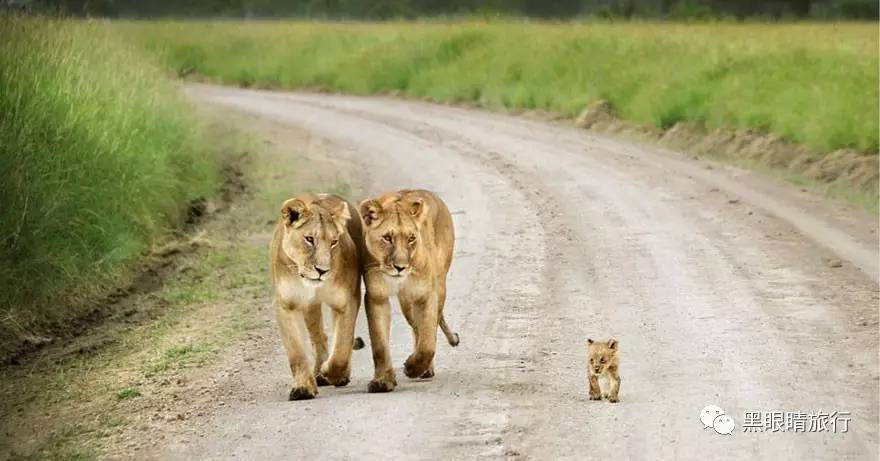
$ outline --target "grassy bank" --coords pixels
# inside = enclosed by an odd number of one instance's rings
[[[678,122],[696,122],[708,128],[754,129],[780,135],[822,153],[848,147],[875,154],[878,147],[878,32],[875,24],[663,24],[659,23],[577,24],[462,23],[458,24],[322,24],[287,22],[140,22],[114,25],[160,56],[168,67],[182,75],[197,73],[223,83],[287,88],[306,87],[366,94],[394,91],[441,101],[474,102],[490,108],[546,109],[573,116],[591,101],[607,99],[622,119],[667,128]]]
[[[14,18],[0,16],[0,139],[0,210],[0,357],[5,356],[25,339],[34,340],[93,309],[82,301],[124,283],[152,241],[180,222],[190,199],[211,194],[215,186],[217,168],[201,138],[190,108],[176,96],[175,88],[149,56],[124,42],[111,30],[99,23]]]

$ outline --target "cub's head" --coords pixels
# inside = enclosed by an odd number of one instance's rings
[[[367,251],[379,262],[379,270],[391,277],[404,277],[413,271],[413,262],[418,256],[423,245],[421,241],[420,230],[424,223],[427,210],[425,201],[418,197],[402,197],[396,196],[367,200],[361,203],[359,209],[365,225],[364,233]]]
[[[281,249],[295,264],[299,274],[304,280],[318,283],[329,278],[342,262],[339,256],[340,240],[347,238],[346,227],[350,214],[346,201],[332,197],[319,197],[321,198],[289,199],[282,205],[280,221],[283,230]]]
[[[617,364],[618,341],[612,338],[607,341],[595,341],[592,339],[587,339],[587,347],[589,362],[589,366],[593,374],[599,375],[605,372],[610,364]]]

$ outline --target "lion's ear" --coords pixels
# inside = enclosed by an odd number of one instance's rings
[[[359,211],[364,223],[368,226],[374,225],[381,220],[383,214],[383,210],[380,203],[375,200],[369,199],[362,202],[359,207]]]
[[[289,199],[282,205],[281,214],[282,219],[286,226],[290,226],[299,227],[306,217],[310,216],[311,212],[307,204],[299,199]]]
[[[351,216],[347,202],[340,200],[338,204],[337,204],[331,209],[329,211],[331,218],[337,223],[343,225],[351,218]]]
[[[421,221],[426,214],[426,205],[424,199],[420,198],[414,198],[409,205],[409,212],[417,221]]]

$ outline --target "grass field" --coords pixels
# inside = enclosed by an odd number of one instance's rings
[[[878,30],[875,23],[735,24],[589,23],[585,24],[453,23],[324,24],[289,22],[120,22],[113,25],[161,57],[166,66],[183,75],[194,73],[226,84],[288,88],[306,87],[362,94],[396,92],[443,101],[474,102],[489,108],[547,109],[571,116],[598,98],[608,100],[622,119],[665,128],[686,120],[711,128],[753,129],[780,135],[820,153],[850,147],[875,156],[878,148]]]
[[[4,185],[0,193],[0,261],[0,357],[25,338],[42,336],[44,329],[65,324],[91,310],[81,301],[125,282],[153,240],[180,222],[190,198],[209,195],[215,190],[217,166],[201,135],[188,105],[179,99],[172,83],[151,56],[121,40],[114,32],[98,23],[26,19],[0,16],[0,139],[0,176]]]

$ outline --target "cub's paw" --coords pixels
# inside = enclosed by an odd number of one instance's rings
[[[317,390],[311,390],[305,387],[293,387],[290,392],[289,396],[289,400],[292,401],[307,400],[314,399],[317,393]]]
[[[589,396],[590,400],[602,400],[602,395],[600,394],[592,394],[592,392]]]
[[[434,377],[435,375],[433,367],[431,367],[419,376],[420,379],[426,379]]]
[[[331,385],[330,381],[323,377],[323,375],[318,374],[316,377],[316,385],[320,387],[327,386]]]
[[[620,402],[617,396],[606,396],[606,398],[609,402],[614,403]]]

